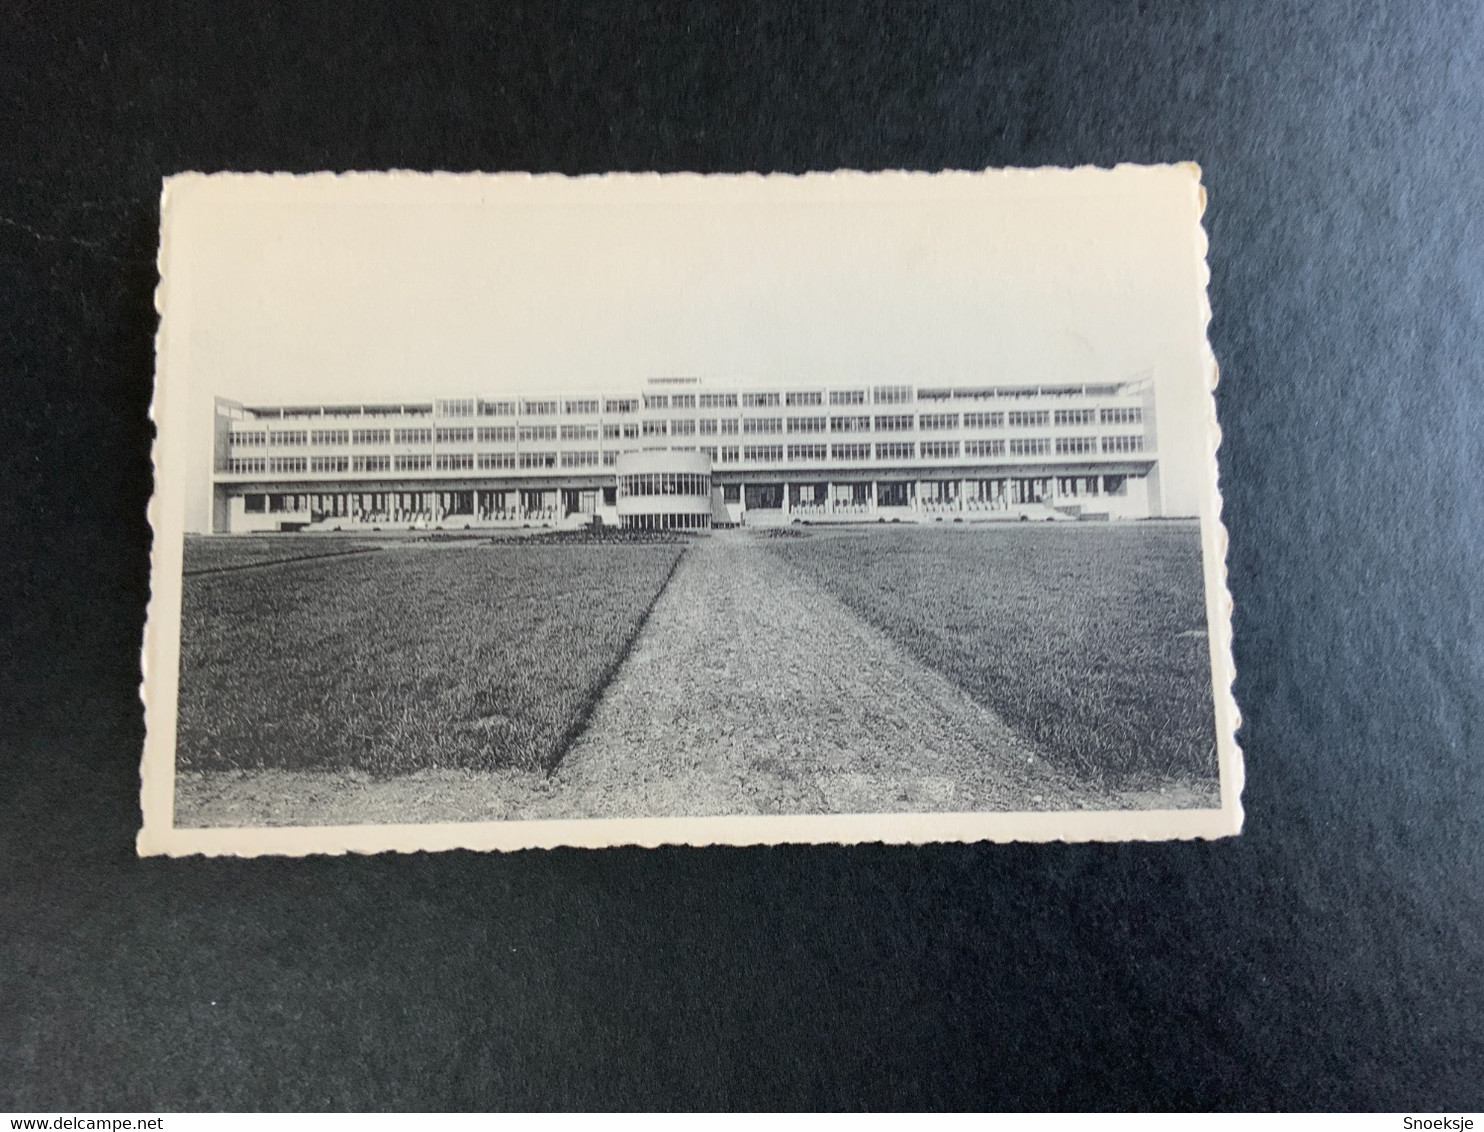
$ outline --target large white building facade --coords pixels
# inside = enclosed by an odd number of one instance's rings
[[[579,526],[593,523],[668,529],[803,522],[910,522],[1145,518],[1164,514],[1155,441],[1155,407],[1150,379],[1082,385],[885,385],[781,389],[731,387],[695,378],[656,378],[632,394],[463,397],[393,403],[252,407],[220,399],[216,403],[212,523],[213,531],[453,529],[510,526]]]

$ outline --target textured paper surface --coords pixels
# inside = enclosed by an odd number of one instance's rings
[[[1195,166],[926,175],[837,173],[802,177],[619,176],[600,178],[383,174],[302,177],[185,175],[168,181],[162,201],[156,418],[153,583],[144,654],[147,737],[142,772],[141,853],[289,853],[625,844],[1130,839],[1219,836],[1240,828],[1241,757],[1236,745],[1223,527],[1215,471],[1214,360],[1206,343],[1204,198]],[[1220,804],[1182,809],[771,814],[183,828],[174,821],[184,535],[203,525],[202,489],[211,476],[209,409],[214,396],[238,394],[251,404],[334,403],[390,396],[361,365],[343,363],[358,335],[407,373],[405,396],[606,392],[615,379],[591,366],[584,386],[581,352],[567,349],[565,373],[535,352],[494,365],[466,284],[492,278],[480,251],[490,231],[531,236],[500,270],[497,303],[514,314],[550,341],[597,322],[631,328],[628,356],[607,355],[629,389],[649,375],[721,368],[738,384],[839,384],[851,359],[841,343],[866,342],[883,369],[861,382],[876,385],[891,371],[922,385],[956,358],[965,371],[1007,370],[992,383],[1098,381],[1154,369],[1162,474],[1178,502],[1171,512],[1199,518]],[[822,279],[876,302],[806,327],[769,324],[768,311],[818,308]],[[706,291],[717,310],[750,314],[677,333],[663,299],[677,289]],[[1021,327],[1021,354],[975,357],[980,338],[961,330],[979,317]],[[578,290],[557,327],[539,298],[567,289],[582,264],[617,288]],[[1129,320],[1121,301],[1154,278],[1174,282],[1151,299],[1146,319]],[[964,231],[965,217],[1000,216],[995,257]],[[225,360],[237,354],[279,362],[257,388]],[[677,281],[664,271],[707,240],[716,258],[693,257],[697,275]],[[801,208],[835,232],[815,220],[792,245],[777,234]],[[633,217],[643,216],[653,256],[631,238]],[[940,355],[923,358],[924,324]],[[818,378],[839,357],[843,374]]]

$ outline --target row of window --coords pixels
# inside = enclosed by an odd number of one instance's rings
[[[978,458],[1044,456],[1053,452],[1060,456],[1096,454],[1130,454],[1144,451],[1143,436],[1110,437],[1022,438],[984,440],[863,443],[700,447],[715,463],[801,461],[848,460],[891,460]],[[237,457],[230,460],[227,469],[235,474],[418,471],[435,469],[440,471],[561,468],[572,469],[614,465],[619,453],[613,451],[579,450],[562,452],[405,454],[393,456]]]
[[[707,496],[710,491],[710,477],[704,474],[686,473],[646,473],[617,477],[620,496],[645,496],[668,495]]]
[[[595,398],[582,399],[568,399],[563,401],[539,399],[513,400],[488,400],[478,399],[441,400],[437,402],[437,412],[440,417],[515,416],[518,408],[521,415],[554,415],[559,411],[569,415],[592,415],[599,412],[599,400]],[[636,404],[634,399],[609,399],[607,412],[632,412]]]
[[[450,399],[436,401],[437,417],[456,418],[527,415],[532,416],[618,414],[636,413],[642,405],[646,409],[671,410],[737,408],[764,408],[782,405],[794,407],[911,403],[915,398],[911,386],[877,386],[870,390],[850,390],[747,393],[649,394],[638,397],[543,399]],[[1138,407],[1096,410],[1092,409],[1058,410],[1055,415],[1057,424],[1116,424],[1139,423],[1143,417]],[[977,396],[989,393],[1018,396],[1095,394],[1106,390],[1076,387],[1064,389],[924,391],[922,400],[941,400],[948,396]],[[388,406],[362,406],[355,410],[356,415],[427,415],[429,406]],[[334,412],[333,407],[262,411],[260,415],[281,419],[315,417]]]
[[[233,447],[277,447],[409,444],[500,443],[522,441],[579,440],[671,436],[748,434],[753,435],[875,431],[882,432],[955,430],[961,426],[970,429],[1011,427],[1084,426],[1102,424],[1136,424],[1142,422],[1142,410],[1137,407],[1095,410],[1091,409],[978,413],[950,413],[911,415],[810,417],[682,420],[648,420],[638,423],[594,425],[543,425],[348,430],[330,430],[233,433]]]
[[[867,390],[835,390],[826,394],[822,391],[723,393],[646,394],[639,398],[603,398],[600,403],[602,413],[631,413],[641,406],[650,410],[677,410],[717,408],[763,408],[777,406],[862,405],[868,403]],[[456,400],[438,402],[438,415],[451,417],[515,415],[517,407],[521,415],[594,415],[600,411],[599,399],[537,400],[528,399],[519,401]],[[870,402],[878,404],[903,404],[914,400],[911,386],[878,386],[871,390]]]

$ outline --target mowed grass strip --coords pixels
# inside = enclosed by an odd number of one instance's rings
[[[532,546],[513,544],[466,548],[407,548],[187,578],[184,587],[177,762],[182,769],[355,769],[390,775],[425,768],[550,770],[591,710],[671,574],[684,548],[675,544],[624,547]]]
[[[808,538],[771,540],[769,550],[805,572],[865,620],[881,629],[913,655],[947,675],[1067,770],[1128,790],[1173,780],[1211,781],[1216,774],[1214,718],[1199,532],[1194,522],[1127,525],[1020,524],[995,528],[913,527],[811,533]]]
[[[261,537],[243,536],[188,536],[184,543],[183,572],[185,576],[264,565],[364,552],[375,548],[372,544],[344,537],[278,535]]]

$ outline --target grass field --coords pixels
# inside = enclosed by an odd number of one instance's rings
[[[1129,789],[1172,778],[1213,782],[1216,769],[1211,680],[1198,529],[1193,522],[1127,525],[1019,524],[993,528],[898,528],[811,531],[806,537],[768,540],[769,551],[808,574],[857,614],[900,642],[910,653],[945,674],[1043,749],[1047,757],[1067,770]]]
[[[374,542],[348,538],[313,535],[276,534],[271,536],[255,537],[250,536],[218,537],[186,536],[184,546],[183,573],[188,576],[269,564],[363,552],[375,548]]]
[[[361,770],[385,775],[423,768],[547,769],[558,760],[623,656],[684,550],[681,545],[547,546],[513,542],[474,546],[387,546],[380,551],[188,576],[184,584],[177,763],[181,769]],[[324,539],[323,548],[349,548]]]

